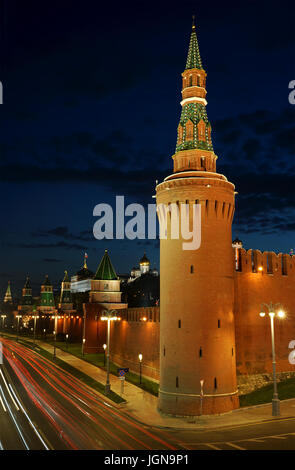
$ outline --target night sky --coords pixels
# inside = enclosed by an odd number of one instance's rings
[[[232,237],[238,236],[247,248],[288,252],[295,247],[295,160],[295,107],[288,102],[288,83],[295,78],[295,1],[250,0],[244,1],[120,1],[106,2],[85,0],[33,1],[1,0],[1,62],[0,77],[4,90],[4,104],[0,106],[1,249],[0,284],[1,300],[10,279],[14,298],[18,296],[28,273],[31,277],[34,295],[38,295],[41,282],[47,273],[56,287],[60,281],[66,268],[72,276],[82,266],[84,253],[88,252],[88,267],[95,271],[106,247],[118,273],[129,272],[146,250],[152,266],[159,265],[159,241],[95,240],[92,233],[94,205],[104,202],[114,205],[115,195],[124,195],[127,203],[153,204],[155,180],[161,180],[172,172],[172,157],[176,143],[176,132],[181,110],[181,74],[185,67],[191,28],[191,15],[196,14],[197,33],[203,65],[207,73],[207,113],[212,126],[213,147],[218,156],[217,169],[235,184],[238,194]]]

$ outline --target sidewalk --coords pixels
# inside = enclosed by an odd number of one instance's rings
[[[150,426],[159,427],[181,429],[209,429],[221,427],[242,425],[286,418],[295,417],[295,398],[287,400],[281,401],[281,417],[272,417],[272,407],[271,403],[238,409],[221,415],[211,415],[196,417],[179,418],[162,415],[157,409],[157,397],[126,381],[124,382],[124,392],[122,396],[127,402],[119,405],[113,405],[128,412],[136,419],[142,423]],[[99,368],[62,350],[56,348],[56,356],[65,362],[78,369],[102,384],[106,383],[106,372]],[[119,395],[121,395],[121,380],[114,375],[110,375],[111,389]],[[53,346],[40,340],[36,340],[36,344],[52,354]],[[33,341],[32,339],[26,338],[26,341]]]

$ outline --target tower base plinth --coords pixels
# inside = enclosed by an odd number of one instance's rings
[[[225,413],[233,410],[239,408],[239,400],[238,393],[212,396],[205,396],[201,399],[199,395],[187,394],[172,394],[165,392],[159,391],[159,396],[158,407],[159,411],[165,414],[176,416],[194,416],[218,414]]]

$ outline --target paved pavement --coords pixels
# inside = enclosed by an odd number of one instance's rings
[[[269,421],[274,421],[278,419],[295,417],[295,399],[281,401],[281,416],[278,418],[272,416],[271,404],[266,404],[243,408],[219,415],[184,418],[177,418],[163,415],[157,409],[157,398],[149,393],[130,383],[125,380],[124,387],[124,391],[122,396],[127,402],[116,406],[129,412],[140,422],[151,426],[168,428],[193,430],[210,429],[215,429],[220,427],[242,425],[252,423],[263,423]],[[89,376],[101,383],[104,384],[106,380],[106,372],[102,369],[57,348],[56,355],[65,362],[82,371]],[[111,389],[119,395],[121,395],[121,380],[114,375],[110,375]],[[48,351],[53,353],[53,346],[45,342],[37,340],[36,344]],[[26,341],[31,341],[27,337]]]

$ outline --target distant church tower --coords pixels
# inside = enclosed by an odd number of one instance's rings
[[[8,281],[8,284],[4,299],[4,303],[12,303],[12,297],[10,285],[10,281]]]
[[[73,310],[73,306],[71,290],[71,284],[70,280],[68,276],[68,272],[66,271],[65,271],[63,280],[61,284],[61,292],[58,307],[63,310]]]
[[[150,268],[150,262],[146,255],[146,253],[144,253],[144,255],[140,260],[140,270],[141,274],[145,274],[145,273],[149,272]]]
[[[53,291],[53,287],[48,277],[48,275],[46,275],[45,279],[42,285],[41,286],[41,294],[39,310],[45,313],[53,313],[55,310],[55,305]]]
[[[21,311],[30,311],[32,307],[33,304],[32,291],[31,285],[29,277],[27,277],[24,286],[22,290],[22,298],[20,303],[18,306],[18,310]]]
[[[177,415],[199,415],[202,393],[202,414],[212,414],[226,412],[239,406],[237,391],[235,337],[233,308],[234,304],[234,258],[231,229],[234,210],[234,185],[223,175],[216,173],[216,156],[213,150],[211,138],[211,126],[208,120],[206,109],[206,73],[202,66],[195,26],[193,23],[186,66],[182,76],[182,110],[178,130],[176,151],[172,158],[174,162],[174,173],[166,177],[164,181],[157,185],[157,204],[189,204],[190,225],[192,221],[192,204],[201,204],[201,244],[198,250],[183,250],[183,243],[189,240],[171,238],[171,220],[168,216],[167,239],[160,239],[160,375],[159,408],[162,412]]]

